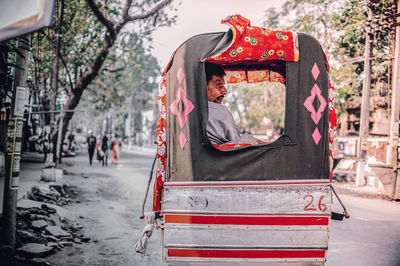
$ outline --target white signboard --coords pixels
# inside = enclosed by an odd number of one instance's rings
[[[0,42],[10,39],[35,31],[44,27],[48,27],[52,25],[55,2],[55,0],[0,0]]]
[[[23,87],[17,87],[16,90],[16,95],[15,104],[14,115],[17,116],[23,117],[26,103],[27,103],[27,89]]]

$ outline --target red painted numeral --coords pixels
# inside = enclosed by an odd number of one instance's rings
[[[307,195],[303,197],[303,199],[310,198],[310,201],[304,208],[305,211],[315,211],[316,209],[317,208],[312,208],[308,206],[312,205],[314,198],[312,195]]]
[[[318,206],[320,211],[324,212],[327,208],[327,207],[326,205],[322,203],[322,201],[324,197],[325,196],[321,196],[319,202]]]
[[[316,208],[312,208],[311,205],[313,204],[314,198],[311,194],[304,196],[303,199],[309,198],[309,202],[308,203],[304,208],[305,211],[314,211],[318,210]],[[324,198],[324,196],[322,196],[319,198],[318,205],[318,209],[322,212],[326,211],[327,207],[322,201]]]

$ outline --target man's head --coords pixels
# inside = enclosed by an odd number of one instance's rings
[[[225,85],[224,79],[225,73],[223,69],[219,66],[215,64],[206,62],[206,74],[207,84],[208,100],[216,103],[221,104],[224,98],[228,91],[226,89],[224,85]]]

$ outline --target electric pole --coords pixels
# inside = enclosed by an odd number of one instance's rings
[[[3,244],[9,247],[11,251],[10,256],[14,255],[15,249],[16,215],[16,207],[19,179],[21,152],[21,143],[23,128],[23,118],[26,101],[26,93],[28,93],[26,86],[27,69],[29,58],[29,46],[31,38],[30,34],[26,36],[25,41],[17,40],[17,47],[19,51],[16,55],[16,62],[18,62],[22,69],[16,68],[15,69],[13,84],[12,107],[12,115],[8,125],[7,136],[7,145],[5,161],[5,179],[4,190],[3,213],[3,235],[2,240]]]
[[[394,53],[393,69],[392,84],[392,94],[391,109],[390,132],[390,137],[389,142],[388,153],[387,164],[394,166],[398,165],[397,164],[397,148],[399,144],[399,122],[400,100],[400,38],[400,32],[399,19],[396,15],[394,20],[395,28]],[[395,13],[398,14],[400,10],[399,9],[399,1],[397,1],[397,8]]]
[[[357,161],[356,186],[360,186],[364,185],[364,173],[367,149],[367,144],[366,140],[369,132],[369,106],[370,96],[371,74],[371,61],[372,47],[371,43],[373,36],[371,32],[370,24],[373,17],[373,13],[369,2],[367,6],[368,10],[367,24],[365,29],[366,33],[365,46],[364,72],[364,76],[362,94],[362,99],[360,121],[359,136],[357,150]]]

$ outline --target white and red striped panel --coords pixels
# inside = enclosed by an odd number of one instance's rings
[[[324,181],[301,180],[292,182],[285,181],[213,182],[205,182],[165,183],[162,206],[164,218],[163,247],[166,263],[172,265],[226,265],[237,263],[244,265],[260,264],[265,265],[323,265],[328,244],[330,211],[330,180]]]

